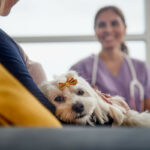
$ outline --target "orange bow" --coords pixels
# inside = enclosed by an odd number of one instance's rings
[[[73,78],[69,79],[66,79],[68,80],[64,83],[59,83],[59,88],[60,90],[64,90],[66,88],[64,87],[69,87],[71,85],[76,85],[77,84],[77,80]]]

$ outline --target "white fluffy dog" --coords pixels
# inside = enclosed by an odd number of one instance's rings
[[[116,96],[107,98],[110,102],[110,103],[104,100],[103,96],[101,96],[89,85],[87,81],[86,81],[75,72],[71,71],[63,75],[56,77],[53,81],[49,82],[43,82],[39,87],[40,89],[44,94],[52,103],[56,108],[56,114],[57,118],[64,122],[68,123],[83,124],[87,124],[94,125],[96,121],[100,124],[104,124],[111,123],[112,125],[125,126],[133,126],[146,127],[150,127],[150,113],[147,112],[139,113],[135,111],[130,109],[125,109],[129,107],[128,106],[124,100],[120,97]]]

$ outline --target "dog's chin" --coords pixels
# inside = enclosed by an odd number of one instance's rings
[[[85,117],[87,115],[85,114],[79,114],[74,118],[77,119],[81,119]]]
[[[87,120],[89,120],[89,115],[85,114],[80,114],[79,116],[78,114],[75,118],[75,123],[79,124],[83,124],[83,125],[87,123]]]

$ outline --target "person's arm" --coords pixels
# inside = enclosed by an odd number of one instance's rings
[[[30,60],[29,58],[24,51],[20,45],[18,45],[20,51],[24,59],[28,70],[34,81],[37,85],[40,85],[43,81],[47,81],[47,78],[43,68],[41,64],[37,62]]]
[[[35,82],[34,82],[32,77],[27,69],[25,62],[21,53],[18,46],[14,40],[7,35],[4,31],[0,29],[0,63],[20,82],[38,99],[44,106],[50,110],[51,110],[51,112],[55,113],[55,108],[53,104],[47,99],[39,89]]]
[[[144,93],[144,101],[143,102],[144,110],[146,110],[150,111],[150,69],[148,65],[145,65],[145,71],[146,69],[145,78]]]
[[[144,110],[146,110],[150,111],[150,98],[148,98],[144,100]]]

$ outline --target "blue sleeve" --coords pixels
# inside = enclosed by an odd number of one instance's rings
[[[16,43],[3,31],[0,28],[0,63],[7,68],[7,70],[21,82],[36,98],[53,113],[55,112],[55,108],[41,92],[37,86],[34,82],[27,69],[23,58]]]

